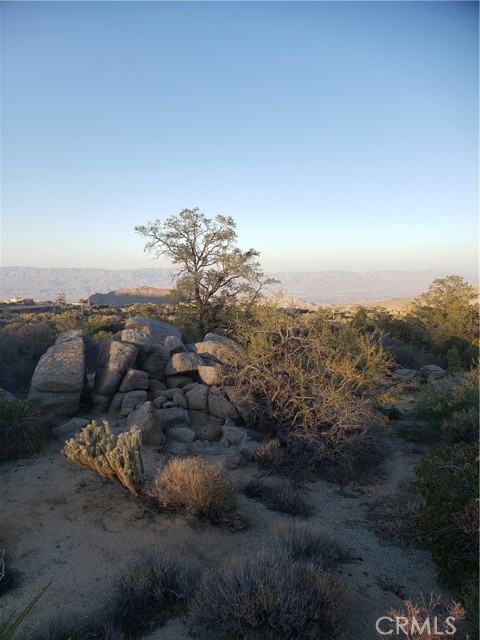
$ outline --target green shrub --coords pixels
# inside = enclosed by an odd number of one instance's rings
[[[28,456],[38,450],[46,432],[43,424],[40,420],[38,416],[28,404],[20,400],[8,401],[0,396],[0,461],[12,460]]]
[[[192,611],[196,617],[222,631],[228,639],[263,640],[276,639],[327,640],[334,637],[339,633],[346,618],[346,602],[345,587],[342,581],[309,562],[294,560],[286,553],[281,553],[276,549],[238,558],[231,558],[221,567],[207,572],[193,600]]]
[[[417,406],[414,413],[414,417],[421,419],[436,421],[450,416],[455,412],[472,408],[478,408],[479,400],[478,368],[467,372],[446,378],[437,382],[435,385],[426,385],[424,389],[419,394],[417,402]]]
[[[182,510],[201,519],[205,519],[215,524],[235,524],[237,512],[234,490],[224,472],[221,463],[210,464],[199,458],[193,458],[179,459],[171,459],[164,469],[158,471],[153,483],[149,489],[149,494],[161,509]]]
[[[422,538],[430,549],[437,564],[440,579],[460,592],[478,578],[478,500],[479,496],[478,443],[468,444],[464,443],[446,447],[425,457],[416,468],[418,479],[416,487],[423,499],[419,512],[419,521]]]
[[[410,345],[403,345],[389,348],[388,350],[394,358],[396,363],[399,367],[411,369],[420,369],[425,363],[424,358],[420,352],[419,354],[419,349]]]

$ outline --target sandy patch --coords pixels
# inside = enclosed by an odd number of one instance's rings
[[[247,554],[269,544],[269,529],[273,523],[289,517],[268,510],[265,506],[240,494],[239,499],[251,523],[248,531],[235,533],[184,517],[164,514],[151,515],[140,500],[132,496],[120,486],[112,483],[83,468],[69,462],[62,455],[60,445],[51,443],[40,456],[1,465],[0,547],[6,550],[7,563],[19,573],[18,585],[0,598],[0,610],[22,607],[50,581],[49,588],[34,610],[24,628],[43,629],[54,617],[90,616],[105,605],[113,579],[127,568],[136,554],[144,550],[174,551],[194,559],[203,567],[214,566],[233,554]],[[441,594],[430,554],[419,548],[399,547],[376,533],[369,517],[369,504],[383,496],[394,496],[413,476],[413,468],[421,456],[410,444],[396,441],[388,465],[388,474],[384,479],[366,487],[352,484],[342,490],[336,485],[321,481],[308,485],[307,498],[314,507],[314,515],[308,520],[345,547],[353,559],[339,568],[347,584],[350,603],[348,624],[341,640],[365,640],[376,638],[375,621],[392,607],[401,607],[400,593],[417,601],[431,593]],[[188,628],[182,620],[174,620],[149,636],[149,640],[180,640],[188,637]],[[165,463],[165,457],[145,446],[145,465],[148,473],[152,476],[156,467]],[[259,472],[254,464],[230,474],[239,487]]]

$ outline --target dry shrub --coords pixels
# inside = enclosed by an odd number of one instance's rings
[[[45,426],[32,408],[26,403],[17,399],[10,401],[0,396],[0,462],[5,461],[12,460],[31,455],[40,448],[42,440],[45,439],[46,431]]]
[[[348,553],[316,527],[307,523],[289,522],[281,522],[274,525],[271,531],[276,543],[281,550],[283,554],[287,554],[294,561],[303,561],[311,563],[325,570],[331,570],[338,566],[338,564],[348,561],[350,557]]]
[[[179,615],[186,610],[198,581],[198,570],[183,558],[168,555],[163,557],[156,553],[142,555],[113,585],[113,600],[109,608],[109,616],[106,626],[111,632],[123,633],[126,637],[139,637],[146,631],[165,623],[168,619]]]
[[[411,599],[404,600],[404,610],[400,611],[393,609],[389,611],[389,617],[393,620],[389,624],[385,623],[381,626],[382,632],[377,637],[384,638],[386,634],[394,636],[398,623],[399,627],[399,635],[406,640],[432,640],[441,636],[445,636],[452,639],[460,638],[459,624],[465,617],[465,613],[460,603],[453,601],[450,605],[446,605],[441,598],[432,595],[428,604],[424,602],[420,605],[415,605]],[[465,640],[469,638],[468,633]]]
[[[376,411],[374,405],[380,402],[381,388],[391,360],[381,348],[379,336],[360,332],[352,326],[334,324],[318,313],[294,317],[282,310],[271,307],[258,307],[255,321],[239,327],[236,337],[246,348],[239,354],[233,375],[235,380],[235,398],[249,408],[253,420],[259,423],[274,425],[285,446],[295,449],[294,455],[306,451],[314,464],[319,466],[330,460],[341,460],[348,458],[351,445],[364,439],[372,424],[385,424],[386,418]]]
[[[207,572],[192,602],[192,612],[196,617],[222,631],[231,640],[239,638],[247,640],[292,639],[313,640],[333,638],[338,634],[346,617],[346,596],[343,582],[311,563],[293,560],[288,554],[280,554],[277,550],[260,552],[247,557],[231,558],[221,567]]]
[[[280,478],[276,478],[268,481],[260,479],[255,479],[249,482],[244,491],[247,496],[262,501],[269,509],[301,517],[309,517],[312,513],[312,508],[305,500],[303,490],[286,479]]]
[[[213,523],[228,524],[234,522],[237,511],[234,491],[232,486],[225,474],[221,463],[210,464],[199,458],[188,458],[184,459],[172,459],[163,470],[159,470],[149,490],[150,495],[161,509],[182,510],[201,519],[206,519]]]

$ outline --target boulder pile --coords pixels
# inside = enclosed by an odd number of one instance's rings
[[[205,452],[213,454],[234,444],[244,459],[251,459],[258,445],[241,425],[247,415],[244,407],[235,405],[233,389],[222,385],[226,365],[233,363],[240,348],[236,341],[210,332],[201,342],[184,345],[178,328],[154,319],[129,318],[119,340],[110,340],[101,344],[92,387],[88,392],[91,414],[116,422],[127,431],[133,424],[141,430],[143,444],[166,448],[174,455]],[[80,331],[70,331],[60,335],[56,342],[41,359],[34,373],[29,397],[46,416],[58,424],[59,420],[73,417],[79,412],[81,395],[87,393],[86,384],[84,346]],[[79,417],[53,428],[53,433],[62,441],[79,429]]]

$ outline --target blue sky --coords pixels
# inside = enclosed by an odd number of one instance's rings
[[[236,220],[239,247],[259,249],[264,270],[351,270],[444,268],[456,272],[478,268],[478,2],[353,2],[2,2],[1,170],[2,174],[2,266],[133,268],[170,265],[143,253],[143,240],[134,233],[134,226],[197,206],[208,216],[229,215]]]

